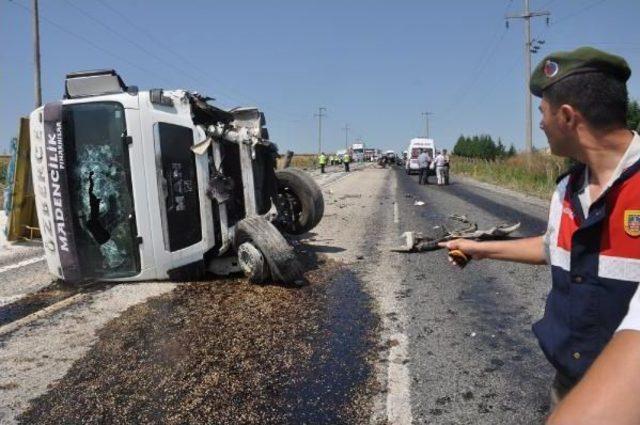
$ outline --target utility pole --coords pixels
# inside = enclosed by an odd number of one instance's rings
[[[428,112],[422,112],[421,115],[425,116],[426,127],[424,128],[426,129],[425,136],[427,138],[429,138],[429,116],[434,114],[432,112]]]
[[[318,156],[322,151],[322,118],[326,116],[324,113],[327,109],[323,107],[319,107],[318,109],[318,113],[313,115],[318,117]]]
[[[348,149],[348,136],[350,128],[348,124],[346,124],[344,125],[346,126],[341,129],[345,131],[345,149]]]
[[[525,144],[525,151],[529,153],[532,152],[532,96],[529,88],[529,84],[531,75],[531,54],[537,52],[541,44],[545,44],[543,40],[534,40],[538,45],[532,45],[531,32],[531,18],[545,16],[547,25],[549,24],[549,20],[550,12],[546,11],[539,11],[533,12],[529,10],[529,0],[524,0],[524,12],[519,15],[509,15],[505,16],[507,29],[508,28],[510,19],[524,19],[525,41],[524,47],[525,61],[525,99],[526,113]]]
[[[32,0],[33,35],[34,51],[34,60],[35,70],[34,77],[35,99],[35,103],[36,109],[42,105],[41,84],[41,76],[40,53],[40,44],[39,23],[38,0]]]

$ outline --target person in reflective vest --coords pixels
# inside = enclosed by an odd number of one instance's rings
[[[327,158],[323,151],[319,156],[318,158],[318,162],[320,166],[321,170],[321,173],[325,174],[325,167],[327,162]]]
[[[559,178],[551,203],[546,235],[513,241],[479,242],[459,240],[442,244],[451,250],[459,250],[474,259],[489,258],[537,264],[551,264],[552,288],[547,299],[544,316],[532,328],[545,355],[556,371],[552,387],[552,404],[554,408],[548,424],[571,424],[640,423],[640,265],[640,136],[626,127],[628,100],[626,84],[631,72],[624,58],[586,47],[569,52],[557,52],[546,57],[536,68],[531,77],[530,88],[533,94],[541,98],[540,109],[542,114],[541,129],[546,133],[552,154],[573,159],[579,164]]]
[[[350,157],[346,152],[343,156],[342,161],[344,165],[345,171],[345,172],[349,172],[350,170],[349,165],[351,161],[351,159]]]

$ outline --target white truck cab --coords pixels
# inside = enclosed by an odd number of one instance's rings
[[[293,252],[281,233],[304,233],[320,222],[324,206],[320,190],[310,177],[297,169],[275,170],[277,146],[269,141],[264,115],[256,108],[220,109],[208,103],[209,99],[196,93],[182,90],[139,90],[135,87],[127,87],[114,70],[73,73],[67,76],[64,100],[37,108],[30,116],[31,161],[37,212],[48,266],[53,276],[72,282],[108,280],[190,279],[201,276],[206,270],[223,273],[242,270],[254,281],[277,280],[292,282],[301,278],[301,270]]]

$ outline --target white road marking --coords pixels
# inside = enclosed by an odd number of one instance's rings
[[[88,294],[80,293],[60,301],[47,307],[13,322],[0,326],[0,336],[14,331],[41,318],[45,317],[60,310],[87,298],[88,298]]]
[[[394,223],[399,223],[399,210],[398,203],[396,202],[394,202]]]
[[[42,261],[45,259],[45,256],[39,256],[41,257],[36,257],[32,258],[13,264],[8,265],[6,266],[0,267],[0,273],[2,273],[22,267]]]
[[[28,294],[20,294],[16,295],[3,297],[0,297],[0,307],[10,304],[19,300],[24,297]]]
[[[407,365],[408,353],[408,336],[403,332],[393,334],[390,339],[393,345],[389,351],[387,390],[387,420],[389,424],[399,425],[412,424],[412,415],[410,402],[409,369]]]
[[[388,356],[386,411],[387,423],[395,425],[409,425],[413,423],[410,389],[410,373],[408,365],[409,355],[409,339],[406,331],[408,324],[408,319],[406,313],[406,306],[404,302],[396,298],[396,292],[399,288],[398,281],[390,276],[389,282],[395,282],[390,289],[381,300],[383,308],[386,312],[396,314],[397,322],[391,322],[388,318],[384,319],[390,331],[388,338],[390,345]],[[394,203],[394,223],[399,223],[399,211],[397,197]],[[392,192],[397,195],[397,179],[393,179]],[[395,232],[399,231],[396,226]]]

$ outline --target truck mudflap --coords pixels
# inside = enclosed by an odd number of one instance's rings
[[[57,102],[45,104],[43,112],[43,119],[45,142],[44,156],[46,161],[48,180],[48,189],[52,210],[43,212],[44,216],[42,233],[54,238],[61,265],[62,277],[66,282],[77,283],[82,281],[82,273],[73,231],[72,214],[70,203],[68,170],[66,166],[62,129],[62,102]]]

